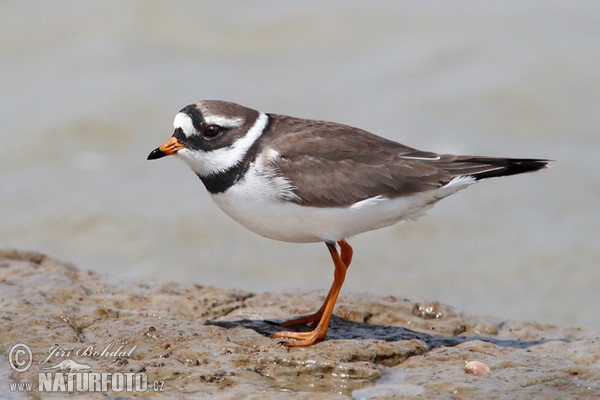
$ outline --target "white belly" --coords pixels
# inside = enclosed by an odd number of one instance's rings
[[[257,234],[273,239],[289,242],[305,242],[338,241],[360,233],[385,227],[404,219],[414,219],[421,215],[437,201],[473,183],[474,179],[470,177],[460,177],[441,188],[408,196],[391,199],[382,196],[378,196],[358,202],[349,207],[335,208],[306,207],[295,203],[278,199],[277,192],[281,186],[274,186],[250,169],[245,179],[240,181],[225,192],[211,196],[216,204],[233,219]]]

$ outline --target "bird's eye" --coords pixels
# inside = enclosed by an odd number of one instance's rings
[[[210,124],[205,127],[203,132],[205,136],[211,138],[216,136],[222,131],[222,127],[218,125],[214,124]]]

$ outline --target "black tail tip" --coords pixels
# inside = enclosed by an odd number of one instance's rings
[[[487,165],[493,168],[477,173],[472,174],[477,180],[489,178],[513,175],[530,172],[534,172],[548,167],[548,164],[553,160],[541,159],[525,159],[509,158],[505,159],[499,158],[494,158],[490,159],[478,160],[481,164]]]
[[[523,173],[534,172],[548,167],[550,160],[542,159],[506,159],[503,164],[503,168],[476,176],[478,179],[482,179],[491,177],[506,176],[514,175]]]
[[[507,175],[514,174],[529,172],[532,172],[549,167],[548,163],[552,160],[542,159],[511,159],[507,169]]]

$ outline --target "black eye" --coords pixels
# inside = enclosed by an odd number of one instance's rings
[[[212,137],[210,138],[217,136],[222,130],[221,126],[215,124],[211,124],[204,127],[203,134],[207,137]]]

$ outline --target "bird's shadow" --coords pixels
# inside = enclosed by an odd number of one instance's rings
[[[422,341],[431,349],[438,347],[452,347],[470,341],[477,340],[508,348],[522,349],[548,342],[555,341],[569,342],[569,339],[546,339],[528,340],[504,338],[498,338],[487,336],[452,336],[436,335],[412,330],[402,327],[357,322],[345,320],[333,314],[330,323],[326,340],[341,339],[397,341],[417,339]],[[251,329],[264,336],[269,336],[282,330],[279,321],[242,319],[235,321],[210,321],[205,324],[229,329],[242,327]],[[310,331],[311,327],[298,325],[289,330]]]

